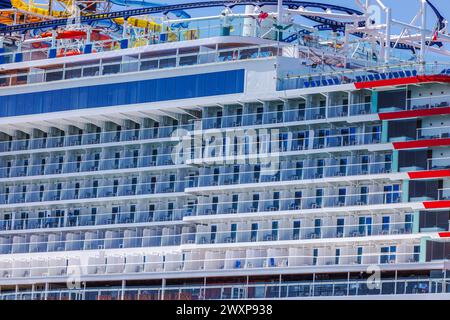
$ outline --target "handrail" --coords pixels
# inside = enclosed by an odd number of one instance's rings
[[[23,267],[13,267],[7,268],[12,271],[16,270],[31,271],[34,269],[40,269],[47,268],[48,270],[55,269],[59,270],[63,268],[68,270],[76,268],[89,267],[100,269],[117,266],[123,267],[127,266],[160,266],[164,268],[165,265],[173,266],[177,264],[182,265],[186,265],[186,263],[194,263],[198,262],[203,264],[206,262],[221,262],[225,265],[229,262],[234,262],[239,261],[243,262],[254,261],[269,260],[270,258],[277,259],[290,259],[294,260],[303,259],[316,259],[317,261],[329,259],[333,260],[337,258],[344,259],[360,258],[363,259],[395,256],[395,260],[399,257],[413,257],[418,254],[412,252],[388,252],[384,253],[378,253],[348,254],[335,255],[329,254],[315,256],[311,254],[309,255],[278,255],[274,254],[272,257],[268,256],[239,256],[228,258],[226,257],[213,259],[181,259],[167,260],[163,261],[161,255],[157,255],[161,260],[141,262],[105,263],[92,263],[85,266],[74,264],[52,265],[31,267],[31,265]],[[304,263],[300,264],[295,262],[293,267],[285,264],[278,266],[269,266],[265,267],[286,268],[313,265],[319,265],[312,263]],[[16,260],[7,260],[0,261],[0,263],[5,262],[10,263],[19,262],[46,261],[42,259],[18,259]],[[226,269],[235,269],[244,268],[245,266],[238,267],[234,266]],[[208,270],[224,270],[225,268],[212,268]],[[110,257],[124,257],[124,255],[117,254]],[[104,271],[100,273],[108,274],[108,272]],[[66,261],[70,259],[62,258]],[[97,259],[103,259],[98,256]],[[30,277],[31,273],[26,276]],[[308,249],[304,247],[300,249]],[[363,265],[365,263],[357,263]],[[414,260],[409,263],[414,263]],[[333,265],[340,265],[338,263]],[[249,268],[256,268],[254,266]],[[342,265],[348,265],[349,263]]]

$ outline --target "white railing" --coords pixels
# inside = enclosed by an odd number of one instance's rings
[[[450,107],[450,95],[444,94],[442,95],[436,95],[423,97],[419,97],[411,98],[407,99],[407,106],[397,106],[402,108],[406,107],[405,110],[412,110],[429,109],[443,107]]]
[[[255,213],[275,211],[313,209],[343,207],[350,206],[398,203],[402,202],[402,190],[397,191],[375,192],[327,195],[323,194],[318,196],[285,197],[281,197],[277,199],[253,200],[239,200],[238,202],[228,201],[213,202],[203,203],[198,203],[196,211],[197,215],[226,214],[231,214],[252,212]],[[216,210],[212,209],[216,206]]]
[[[72,248],[77,247],[81,250],[97,249],[100,247],[116,248],[125,247],[129,248],[134,247],[143,247],[146,243],[155,246],[177,245],[193,243],[200,244],[235,243],[300,240],[311,239],[327,239],[357,237],[366,237],[384,235],[392,235],[407,234],[412,232],[412,223],[398,222],[390,223],[356,224],[324,226],[317,226],[312,225],[307,227],[291,228],[263,229],[248,229],[232,231],[226,231],[208,232],[199,230],[195,232],[186,232],[175,234],[148,236],[139,236],[101,237],[70,240],[65,239],[57,240],[34,241],[0,244],[0,253],[19,253],[23,251],[30,252],[45,252],[58,251],[58,248]]]
[[[75,134],[60,136],[52,136],[39,138],[21,139],[16,139],[8,141],[0,141],[0,152],[20,151],[27,150],[52,148],[69,147],[85,145],[91,145],[124,142],[133,142],[145,140],[151,140],[165,138],[171,138],[177,141],[181,136],[184,130],[190,131],[193,130],[193,124],[185,124],[183,125],[177,125],[135,129],[131,129],[116,131],[105,131],[98,133],[93,133]]]
[[[337,118],[368,114],[372,113],[370,103],[354,103],[356,104],[335,105],[319,107],[311,107],[300,109],[284,109],[280,111],[272,111],[256,112],[228,115],[223,115],[219,117],[210,116],[202,117],[203,130],[233,127],[249,126],[281,123],[301,121],[314,120]]]
[[[229,172],[214,174],[201,174],[196,176],[199,180],[198,187],[220,186],[225,185],[256,183],[264,182],[287,181],[333,177],[376,174],[391,173],[392,161],[348,163],[343,165],[337,164],[326,164],[325,161],[323,166],[305,166],[297,167],[293,165],[287,168],[283,167],[283,161],[280,164],[281,169],[267,168],[262,167],[259,171],[254,170],[240,170],[237,172],[232,171],[233,166]],[[321,160],[329,160],[326,158]]]
[[[103,158],[96,160],[68,161],[66,162],[48,162],[44,164],[34,164],[9,166],[0,166],[0,178],[19,177],[43,176],[51,174],[65,174],[79,172],[101,171],[148,167],[158,167],[158,170],[162,170],[162,167],[169,166],[179,165],[183,163],[174,163],[172,159],[172,153],[160,153],[155,156],[151,155],[143,156],[134,156],[114,158]]]
[[[416,137],[417,140],[440,138],[450,138],[450,126],[437,126],[435,127],[418,128],[417,130]]]
[[[141,211],[127,211],[100,213],[90,214],[92,213],[74,214],[73,209],[69,210],[61,209],[61,211],[70,211],[67,215],[58,216],[54,214],[55,213],[39,217],[38,213],[34,213],[35,217],[31,216],[24,218],[20,218],[0,219],[0,230],[20,230],[33,229],[54,228],[73,227],[88,226],[105,225],[141,223],[177,221],[181,221],[184,216],[190,216],[195,208],[175,208],[173,209],[160,209]],[[32,212],[25,212],[30,215]]]
[[[435,158],[427,159],[427,170],[447,169],[450,169],[450,157],[439,157]]]
[[[0,203],[8,204],[19,203],[27,203],[49,201],[71,200],[92,198],[113,197],[114,195],[113,188],[117,188],[118,196],[144,195],[151,194],[168,193],[179,192],[184,193],[184,188],[190,184],[195,185],[195,181],[189,180],[164,181],[148,182],[139,182],[135,184],[129,183],[122,183],[119,185],[105,185],[82,187],[60,188],[51,188],[42,190],[38,190],[37,184],[33,190],[5,192],[0,192]],[[50,185],[55,185],[55,182]]]
[[[407,253],[388,252],[384,253],[344,254],[341,255],[329,254],[315,256],[311,254],[305,255],[287,255],[261,256],[206,259],[202,258],[182,260],[181,253],[175,258],[163,260],[163,256],[149,256],[158,260],[143,262],[143,255],[140,262],[125,261],[125,256],[117,255],[108,257],[112,260],[108,264],[104,261],[96,263],[95,260],[100,261],[104,259],[92,257],[94,261],[86,265],[81,265],[78,258],[60,258],[54,260],[57,264],[48,265],[50,259],[24,260],[26,259],[1,261],[2,269],[0,277],[9,279],[41,277],[50,275],[64,277],[70,274],[70,270],[77,270],[83,274],[90,275],[95,274],[99,275],[116,274],[130,274],[142,272],[164,272],[175,271],[179,272],[188,271],[218,271],[242,269],[253,269],[294,268],[311,266],[328,265],[341,266],[356,265],[379,264],[410,263],[418,263],[419,253],[413,252]],[[32,263],[37,264],[32,267]]]

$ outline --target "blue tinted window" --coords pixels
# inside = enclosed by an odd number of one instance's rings
[[[220,72],[208,73],[139,81],[134,81],[123,83],[105,84],[86,87],[78,87],[55,90],[12,95],[0,96],[0,117],[13,116],[91,108],[171,100],[239,93],[244,92],[244,69]]]

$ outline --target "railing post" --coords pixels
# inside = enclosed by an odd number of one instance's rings
[[[165,295],[166,279],[164,278],[162,278],[161,285],[161,293],[160,300],[164,300],[165,299]]]

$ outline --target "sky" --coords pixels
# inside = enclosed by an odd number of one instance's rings
[[[384,4],[392,9],[392,14],[393,18],[405,22],[410,22],[419,11],[420,7],[419,0],[381,0]],[[440,12],[444,17],[450,21],[450,0],[429,0]],[[314,2],[318,2],[339,5],[355,9],[359,9],[356,5],[354,0],[311,0]],[[429,28],[433,29],[435,25],[437,20],[435,15],[430,7],[428,7],[427,17],[428,15]],[[376,3],[376,0],[371,0],[371,3]],[[365,3],[365,0],[361,0],[361,2]]]
[[[419,7],[419,0],[382,0],[386,5],[392,8],[394,17],[404,19],[412,19],[417,11]],[[450,20],[450,9],[449,0],[430,0],[441,12],[444,17],[448,17]],[[354,0],[307,0],[314,2],[319,2],[346,6],[351,8],[358,9],[356,5]],[[192,2],[205,1],[203,0],[148,0],[154,2],[159,2],[167,4],[181,3],[186,2]],[[217,12],[217,8],[213,10]],[[374,0],[371,2],[375,2]]]
[[[382,0],[385,5],[392,8],[392,13],[394,18],[403,21],[409,22],[417,13],[420,7],[419,0]],[[450,20],[450,9],[449,0],[430,0],[439,10],[443,16]],[[339,5],[355,9],[359,9],[355,3],[355,0],[308,0],[306,1],[317,2]],[[204,1],[206,0],[142,0],[144,1],[155,2],[163,4],[173,4]],[[191,10],[192,16],[197,16],[205,14],[217,14],[221,8],[213,8],[211,9]],[[430,7],[428,13],[430,24],[430,28],[433,28],[436,22],[435,17]],[[125,9],[124,7],[114,6],[114,10],[121,10]],[[237,8],[233,11],[242,11],[243,7]],[[375,0],[371,0],[371,3],[375,3]],[[39,0],[43,2],[47,0]],[[361,0],[361,2],[365,2],[365,0]]]
[[[410,21],[415,16],[419,9],[420,5],[418,0],[382,0],[384,4],[392,9],[393,18],[403,21]],[[441,13],[446,19],[450,20],[450,9],[449,0],[429,0]],[[354,0],[331,0],[327,1],[317,0],[314,2],[320,2],[333,4],[347,6],[351,8],[357,9],[357,7]],[[428,10],[428,16],[430,19],[435,17],[432,12],[431,7]],[[376,2],[372,0],[372,4]]]
[[[400,18],[404,19],[413,18],[419,8],[419,0],[382,0],[385,5],[391,7],[394,17]],[[441,12],[444,17],[448,17],[450,20],[450,11],[449,0],[430,0],[430,2],[436,6]],[[357,9],[356,5],[354,0],[331,0],[327,1],[317,0],[314,2],[320,2],[333,4],[346,6]],[[361,1],[364,2],[364,0]]]
[[[419,0],[382,0],[386,5],[392,8],[393,17],[404,21],[407,20],[411,20],[415,15],[419,8]],[[450,9],[449,0],[430,0],[440,11],[444,17],[450,20]],[[358,9],[355,3],[355,0],[306,0],[306,1],[326,3],[338,5]],[[132,0],[132,2],[146,1],[154,3],[169,4],[174,4],[196,2],[206,1],[204,0]],[[209,14],[207,13],[217,14],[220,9],[218,8],[214,8],[210,9],[198,10],[191,11],[195,17],[204,13]],[[126,9],[126,7],[113,5],[113,11],[122,10]],[[42,3],[40,4],[48,3],[49,0],[34,0],[35,3]],[[433,15],[430,8],[429,15]],[[236,11],[241,11],[242,9],[236,9]],[[371,0],[372,3],[375,3],[375,0]],[[361,2],[365,2],[365,0],[361,0]]]

